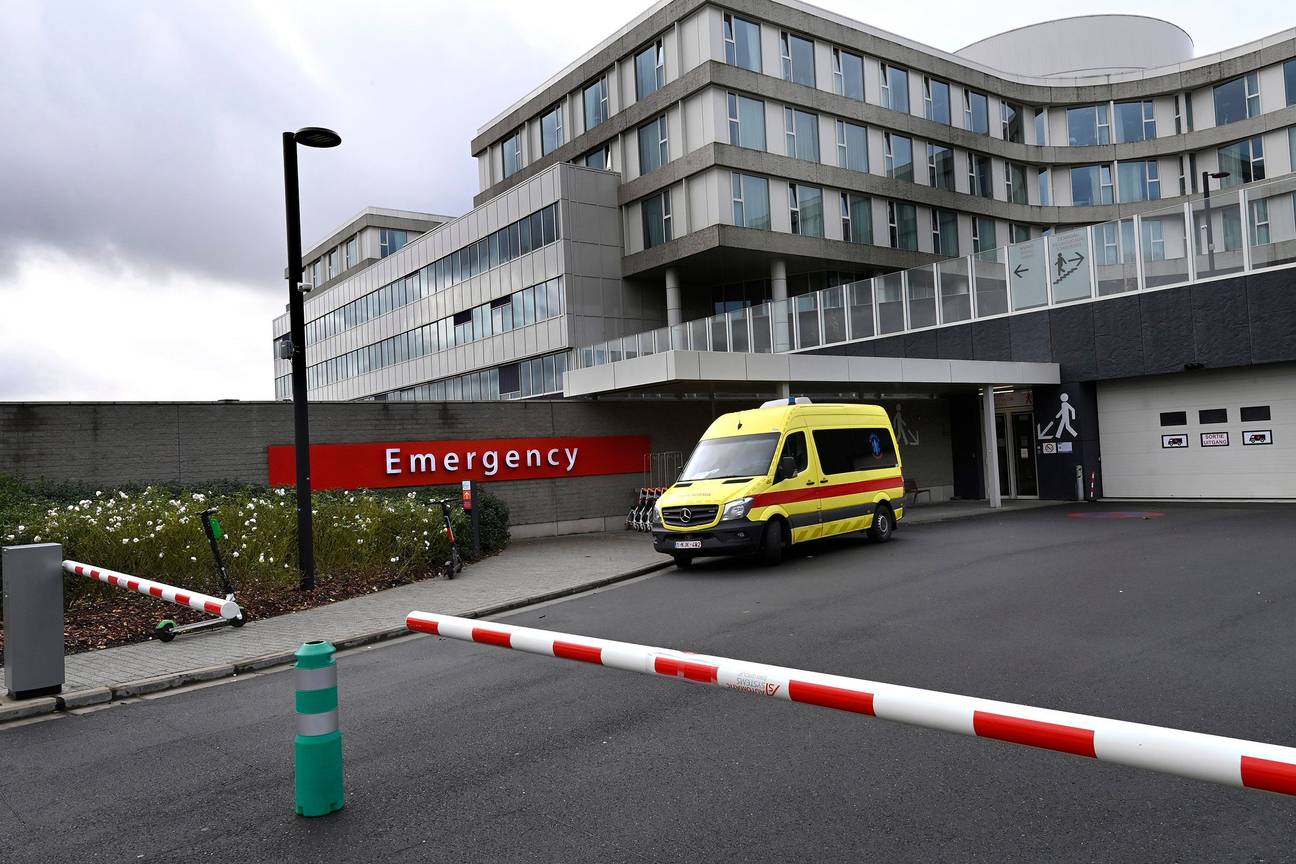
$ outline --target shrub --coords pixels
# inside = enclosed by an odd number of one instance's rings
[[[267,591],[297,584],[296,511],[293,490],[229,484],[169,485],[92,490],[69,484],[26,484],[0,476],[0,544],[61,542],[65,558],[210,593],[219,593],[213,563],[197,512],[214,506],[225,536],[220,542],[221,553],[237,590],[250,585]],[[458,488],[445,490],[324,492],[313,495],[316,571],[335,578],[381,574],[411,581],[438,573],[449,552],[439,506],[429,503],[434,498],[458,499]],[[500,551],[508,542],[508,510],[502,501],[487,492],[480,494],[483,557]],[[464,560],[472,560],[467,514],[454,507],[452,519]],[[70,577],[65,586],[68,602],[107,588],[85,578]]]

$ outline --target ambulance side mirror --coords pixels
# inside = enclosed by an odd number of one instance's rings
[[[775,476],[775,482],[779,482],[783,480],[790,479],[796,475],[796,461],[794,457],[790,455],[784,455],[781,460]]]

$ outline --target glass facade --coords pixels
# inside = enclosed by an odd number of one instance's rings
[[[1023,110],[1021,106],[1005,101],[1001,103],[1002,119],[1002,132],[1004,140],[1014,143],[1025,143],[1024,133]]]
[[[968,157],[969,193],[983,198],[993,198],[992,159],[987,155],[969,152]]]
[[[568,368],[568,356],[566,352],[559,352],[497,367],[425,383],[378,395],[374,399],[380,401],[497,401],[561,393],[565,374]]]
[[[503,140],[502,145],[502,169],[504,178],[510,177],[523,167],[521,145],[522,134],[520,130]]]
[[[552,204],[490,234],[474,243],[453,252],[395,281],[307,322],[306,337],[308,345],[326,339],[439,291],[561,239],[561,230],[557,204]]]
[[[724,13],[724,38],[726,63],[758,73],[762,71],[761,54],[760,25],[729,13]]]
[[[1020,204],[1028,204],[1028,195],[1025,166],[1009,162],[1005,164],[1005,177],[1007,197],[1010,202]]]
[[[379,230],[379,258],[384,258],[402,248],[408,243],[409,235],[406,230],[384,228]]]
[[[913,204],[892,201],[888,203],[889,243],[892,248],[916,251],[918,247],[916,209]]]
[[[727,97],[729,129],[729,143],[735,146],[745,147],[758,150],[766,150],[766,132],[764,106],[763,101],[739,94],[729,93]]]
[[[1263,139],[1258,136],[1222,147],[1218,150],[1218,163],[1220,172],[1228,172],[1229,176],[1220,179],[1220,187],[1225,188],[1264,179],[1265,175],[1263,143]]]
[[[936,254],[953,257],[958,255],[958,216],[952,211],[940,209],[931,210],[932,218],[933,250]]]
[[[561,279],[553,279],[366,346],[312,365],[307,369],[308,387],[314,389],[434,353],[446,350],[556,317],[562,314]]]
[[[978,216],[973,218],[972,227],[973,253],[981,253],[996,249],[998,245],[996,237],[996,222],[992,217]]]

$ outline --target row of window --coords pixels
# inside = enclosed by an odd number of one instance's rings
[[[449,349],[559,316],[562,310],[561,280],[556,278],[469,309],[310,366],[307,371],[309,387],[313,389],[440,351]]]
[[[568,367],[568,356],[565,351],[413,386],[379,395],[373,398],[382,401],[488,401],[505,400],[560,393],[563,387],[563,377]]]
[[[313,287],[318,287],[359,263],[358,250],[358,234],[352,236],[320,257],[307,265],[304,269],[305,280],[310,282]]]
[[[1271,410],[1269,405],[1241,407],[1239,413],[1239,421],[1243,423],[1268,422],[1271,418]],[[1198,411],[1198,423],[1202,425],[1225,424],[1229,422],[1228,408],[1219,408],[1215,409],[1202,409]],[[1160,412],[1160,426],[1165,427],[1185,426],[1188,422],[1186,411],[1172,411],[1170,412]]]
[[[308,322],[306,326],[307,344],[313,344],[449,287],[561,239],[558,209],[556,202],[506,226],[469,245],[444,256],[412,273]]]

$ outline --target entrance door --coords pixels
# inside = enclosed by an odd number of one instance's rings
[[[1035,456],[1035,435],[1033,411],[1000,411],[996,416],[996,440],[1001,496],[1012,498],[1038,496],[1038,489]]]

